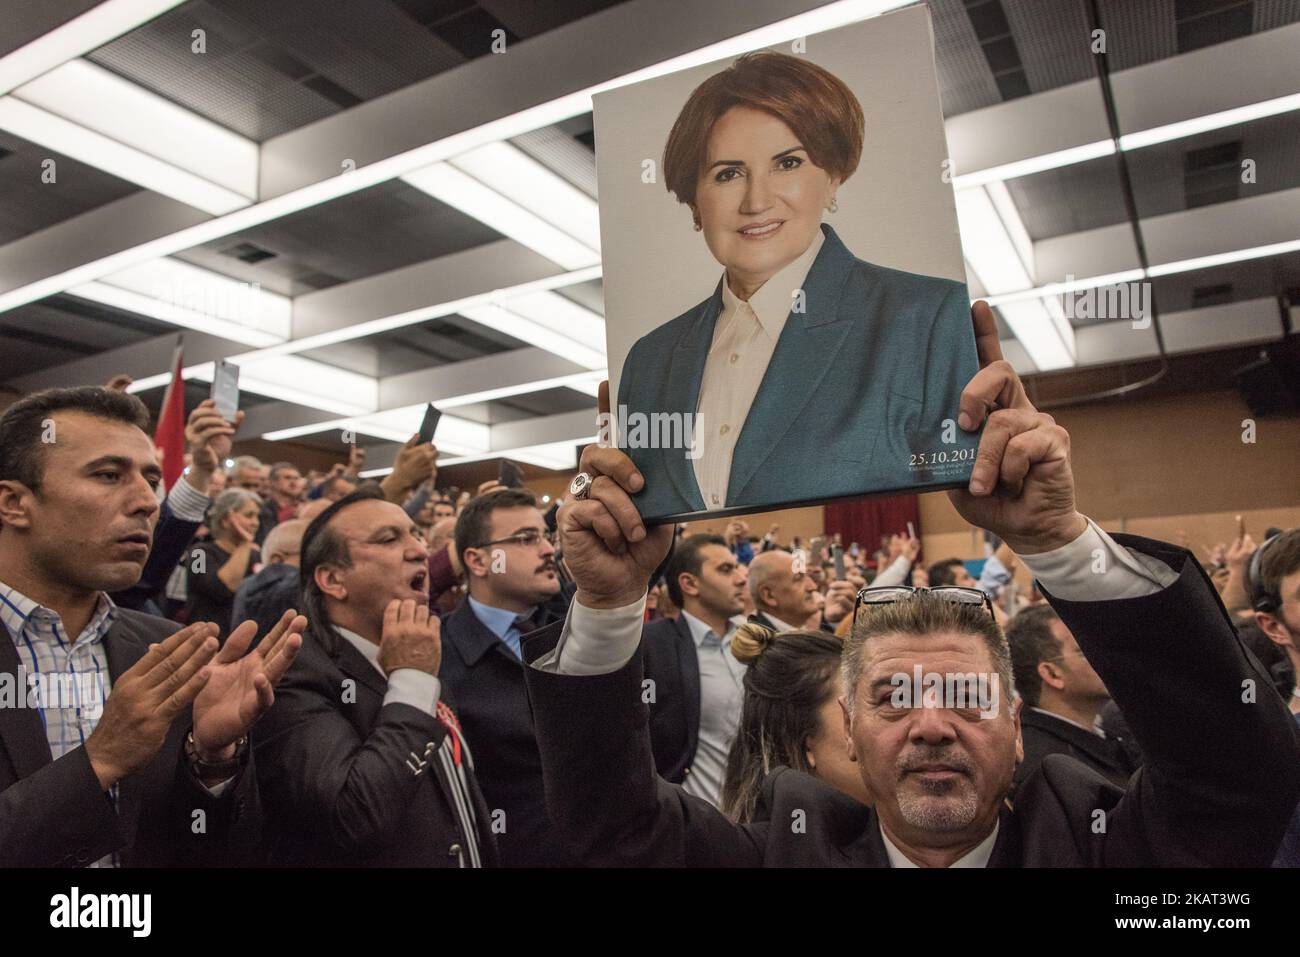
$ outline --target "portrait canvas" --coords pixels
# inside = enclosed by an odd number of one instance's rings
[[[594,108],[611,406],[599,438],[624,448],[646,479],[636,503],[648,523],[742,513],[872,494],[953,487],[968,481],[979,436],[957,428],[960,392],[978,368],[939,99],[929,13],[921,6],[600,94]]]

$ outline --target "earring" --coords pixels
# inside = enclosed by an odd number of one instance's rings
[[[696,219],[694,222],[693,227],[695,231],[702,231],[702,225],[700,220]]]
[[[837,212],[838,206],[837,200],[834,196],[830,203],[828,208],[829,212],[833,213]]]

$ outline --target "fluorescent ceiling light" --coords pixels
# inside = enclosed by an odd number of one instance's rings
[[[74,59],[14,91],[13,97],[47,112],[239,195],[244,202],[225,208],[202,208],[218,214],[254,201],[257,196],[259,145],[84,59]],[[87,160],[98,166],[99,156],[91,153]]]
[[[1115,141],[1107,139],[984,169],[967,174],[961,174],[953,176],[953,187],[958,190],[1030,175],[1115,154]]]
[[[600,246],[598,206],[595,200],[510,143],[503,141],[486,145],[454,158],[450,164],[544,221],[568,234],[588,248],[599,252]]]
[[[518,112],[256,204],[22,286],[0,295],[0,313],[152,258],[167,256],[402,176],[493,142],[506,139],[591,111],[591,95],[598,92],[841,26],[899,7],[909,0],[841,0],[810,11]]]
[[[256,347],[266,347],[282,342],[283,338],[264,331],[187,308],[181,303],[172,303],[141,293],[96,281],[68,289],[67,294],[115,308],[158,319],[172,324]]]
[[[249,205],[248,198],[124,144],[11,96],[0,98],[0,128],[62,154],[214,215],[222,215]],[[100,278],[102,272],[90,278]]]
[[[460,170],[446,163],[439,163],[400,177],[407,183],[537,252],[566,269],[576,269],[600,263],[600,253],[560,229]]]
[[[290,298],[262,289],[259,284],[245,283],[172,258],[162,258],[137,265],[106,277],[101,281],[70,289],[71,294],[125,308],[175,324],[257,346],[273,345],[287,340],[291,333],[292,303]]]
[[[418,431],[426,404],[420,403],[363,416],[349,417],[272,431],[260,436],[267,441],[279,441],[339,430],[346,430],[404,444]],[[474,454],[488,447],[488,426],[462,418],[444,415],[440,420],[435,440],[440,452],[456,454]]]
[[[608,377],[607,369],[602,368],[592,372],[582,373],[545,379],[488,389],[440,400],[434,403],[441,410],[463,405],[487,402],[554,388],[566,387],[593,396],[597,395],[599,381]]]
[[[482,454],[452,458],[438,464],[446,466],[476,462],[499,458],[506,458],[555,470],[570,470],[576,468],[577,462],[576,446],[593,442],[597,437],[593,434],[575,436],[571,441],[491,451]]]
[[[81,15],[59,26],[0,59],[0,94],[6,93],[67,61],[81,56],[130,31],[180,4],[184,0],[105,0]]]
[[[1008,304],[1026,301],[1055,298],[1071,291],[1102,287],[1213,267],[1228,264],[1296,252],[1300,252],[1300,239],[1282,242],[1154,265],[1147,272],[1140,268],[1064,282],[1057,282],[1000,295],[986,296],[987,304],[1001,309]]]
[[[378,380],[320,362],[295,356],[278,356],[256,362],[240,363],[240,390],[346,416],[354,416],[373,413],[378,400]],[[127,391],[134,394],[168,384],[172,375],[169,371],[133,381]],[[182,368],[182,379],[211,382],[214,372],[214,363],[206,362]]]
[[[510,310],[508,300],[504,305],[490,304],[459,310],[460,314],[476,322],[553,353],[590,369],[606,368],[607,363],[603,349],[595,349],[582,344],[535,321]]]
[[[1023,226],[1008,228],[999,212],[999,207],[983,186],[959,190],[955,195],[964,256],[971,270],[990,293],[1013,292],[1032,286],[1032,264],[1024,262],[1025,248],[1013,237]],[[1045,371],[1074,366],[1076,353],[1073,330],[1062,311],[1039,299],[1000,306],[1000,312],[1038,369]],[[1008,212],[1006,204],[1001,202],[1003,215]],[[1014,206],[1008,211],[1014,216]]]
[[[233,361],[247,360],[272,355],[294,353],[361,338],[454,314],[465,314],[465,309],[476,306],[503,303],[513,297],[585,282],[601,277],[601,267],[595,266],[523,283],[502,289],[489,291],[460,299],[435,304],[366,322],[354,324],[312,336],[293,340],[255,352],[234,357]]]
[[[1254,247],[1151,266],[1148,271],[1148,275],[1153,278],[1162,276],[1277,255],[1300,251],[1300,239]]]
[[[1072,280],[1068,282],[1059,282],[999,295],[990,295],[982,298],[992,307],[999,307],[1003,304],[1063,295],[1069,292],[1130,282],[1140,281],[1146,277],[1146,273],[1139,268],[1114,273]]]
[[[1120,148],[1125,151],[1138,149],[1227,127],[1241,124],[1300,109],[1300,93],[1297,93],[1157,127],[1142,131],[1121,135],[1119,142]]]

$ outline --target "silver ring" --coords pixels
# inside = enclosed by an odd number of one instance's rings
[[[569,487],[569,493],[571,498],[575,500],[582,500],[588,498],[594,479],[588,472],[581,472],[574,477]]]

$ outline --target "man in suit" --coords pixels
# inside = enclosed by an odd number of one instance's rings
[[[191,413],[186,423],[186,439],[190,451],[191,465],[175,483],[161,503],[148,560],[138,581],[110,596],[118,606],[156,615],[160,613],[157,599],[177,565],[182,561],[212,502],[209,486],[230,451],[234,434],[243,418],[243,412],[238,412],[235,422],[228,422],[216,409],[212,399],[202,401]],[[272,621],[259,634],[264,633],[276,622]]]
[[[680,539],[669,559],[664,574],[669,596],[681,613],[675,618],[658,618],[645,625],[642,643],[654,762],[658,773],[671,782],[682,783],[688,792],[715,805],[719,802],[727,755],[739,721],[743,696],[744,667],[733,656],[730,645],[737,618],[743,612],[744,572],[721,536],[701,534]]]
[[[262,550],[266,563],[259,572],[244,579],[235,592],[230,620],[236,623],[250,618],[257,623],[260,631],[269,623],[276,622],[286,609],[293,607],[299,602],[299,563],[301,540],[309,521],[297,517],[278,524],[265,539]]]
[[[1024,756],[1016,771],[1014,783],[1017,788],[1036,771],[1048,754],[1066,754],[1088,766],[1119,788],[1125,787],[1132,771],[1118,743],[1108,739],[1099,728],[1100,711],[1111,700],[1105,685],[1084,656],[1072,634],[1049,604],[1026,608],[1011,619],[1006,634],[1011,654],[1016,688],[1024,703],[1020,715]]]
[[[530,637],[528,676],[553,819],[586,863],[728,866],[1088,866],[1265,865],[1271,860],[1300,791],[1296,730],[1254,658],[1243,648],[1215,590],[1187,551],[1133,536],[1109,537],[1075,510],[1068,435],[1048,417],[1035,412],[1004,362],[985,367],[969,384],[960,404],[963,426],[980,427],[995,396],[1013,399],[987,418],[970,484],[950,497],[968,523],[994,531],[1025,562],[1120,704],[1145,748],[1148,760],[1124,792],[1070,758],[1050,755],[1017,794],[1014,810],[1005,801],[1021,746],[1009,657],[995,623],[979,609],[927,595],[865,612],[845,649],[845,736],[875,805],[866,809],[804,773],[777,768],[767,781],[756,821],[742,826],[654,775],[640,687],[639,625],[646,581],[670,542],[667,527],[646,529],[628,495],[643,484],[634,464],[614,448],[588,448],[582,469],[595,476],[589,496],[564,505],[560,518],[568,565],[578,588],[567,622]],[[977,675],[985,688],[1005,688],[983,715],[952,698],[897,700],[895,680],[907,681],[917,668],[924,674]],[[1097,548],[1107,557],[1104,574],[1093,573]]]
[[[247,862],[259,839],[260,811],[247,743],[250,729],[273,699],[273,687],[293,659],[305,620],[287,615],[255,652],[245,654],[254,633],[250,623],[238,629],[218,655],[214,626],[202,622],[180,630],[174,623],[117,607],[108,596],[136,582],[146,561],[159,508],[155,490],[162,474],[147,433],[148,413],[136,397],[94,387],[42,391],[15,402],[0,420],[0,866],[152,866]]]
[[[561,589],[551,535],[530,491],[500,488],[470,500],[456,521],[453,545],[463,567],[469,593],[442,622],[443,661],[440,674],[447,695],[475,749],[477,776],[491,812],[503,866],[572,866],[577,864],[557,838],[545,810],[541,763],[527,700],[519,638],[536,628],[563,618],[565,603],[556,608],[550,605]]]
[[[856,259],[827,224],[822,226],[824,240],[804,278],[776,276],[748,301],[763,326],[784,323],[750,406],[736,422],[728,411],[712,411],[700,397],[716,326],[729,301],[725,277],[710,298],[640,339],[627,356],[619,382],[618,403],[628,414],[700,415],[698,448],[638,437],[632,426],[618,440],[648,480],[635,502],[645,518],[862,494],[866,490],[907,488],[943,480],[931,464],[918,464],[917,453],[947,452],[950,462],[973,451],[976,437],[958,432],[956,443],[943,443],[944,420],[950,419],[961,389],[976,371],[975,351],[970,344],[967,292],[960,283],[887,269]],[[708,479],[709,465],[734,442],[729,468],[718,482]],[[804,293],[792,309],[791,289]]]
[[[777,549],[760,553],[750,564],[748,586],[756,610],[749,620],[779,632],[803,629],[811,616],[817,611],[819,593],[816,581],[808,572],[805,561],[788,551]],[[834,632],[836,625],[852,611],[856,590],[849,581],[838,580],[829,582],[818,626],[824,631]]]
[[[304,535],[301,550],[302,598],[312,623],[298,661],[289,672],[255,746],[266,818],[268,862],[294,866],[482,867],[497,862],[488,811],[475,780],[474,759],[454,713],[441,699],[439,622],[427,606],[427,550],[410,516],[375,489],[363,489],[333,503],[314,519]]]

